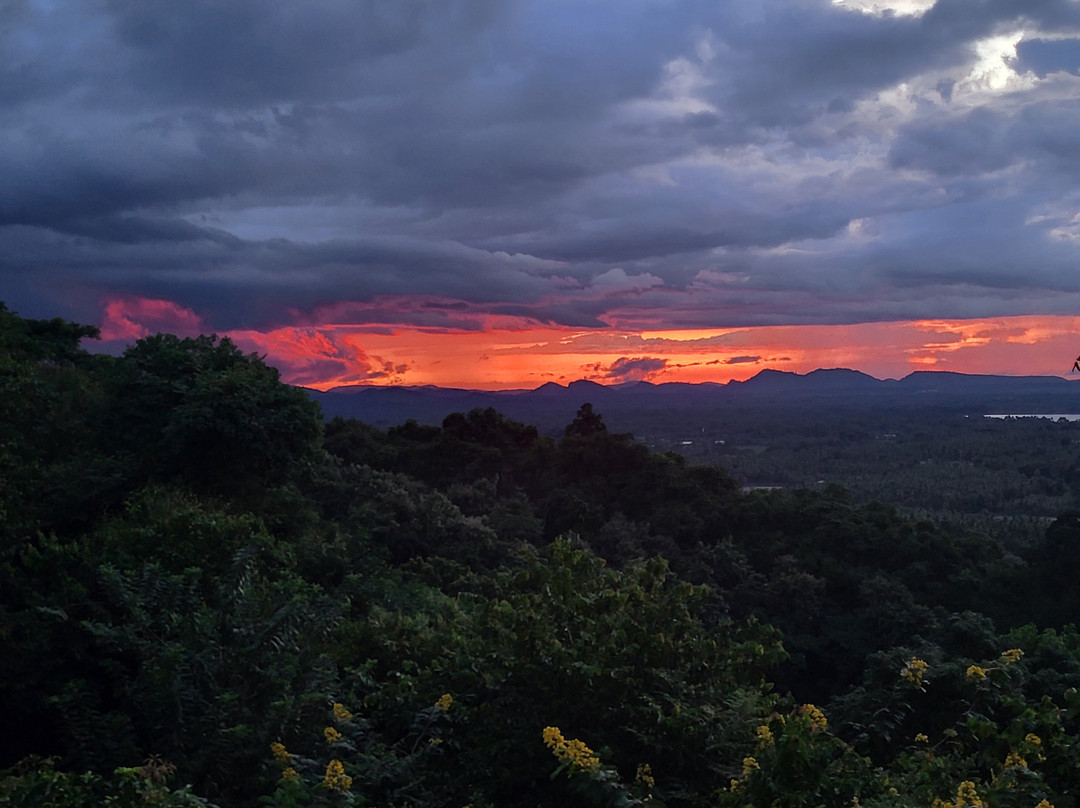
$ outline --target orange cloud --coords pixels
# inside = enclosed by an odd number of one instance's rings
[[[284,381],[322,389],[349,384],[402,384],[489,389],[533,388],[550,380],[565,383],[586,377],[606,383],[633,380],[700,382],[743,381],[766,367],[803,373],[822,367],[846,367],[861,370],[879,378],[898,378],[921,369],[1007,375],[1066,375],[1080,349],[1080,317],[1013,317],[977,320],[938,320],[826,326],[819,325],[670,330],[576,329],[541,325],[525,317],[485,313],[479,305],[429,298],[395,298],[393,306],[419,316],[426,325],[391,325],[369,304],[336,304],[319,311],[329,319],[308,318],[303,324],[264,331],[243,330],[226,333],[245,350],[257,352],[281,370]],[[196,313],[164,300],[118,299],[106,304],[101,326],[106,339],[134,339],[159,330],[196,333],[202,321]],[[349,322],[349,315],[359,315],[360,322]]]
[[[228,336],[244,350],[265,355],[270,363],[278,367],[287,382],[326,389],[330,387],[375,382],[394,384],[404,382],[409,363],[396,363],[367,353],[355,334],[342,333],[334,329],[313,329],[283,328],[268,332],[244,331],[229,332]]]

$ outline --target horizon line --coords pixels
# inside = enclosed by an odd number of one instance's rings
[[[532,388],[481,388],[449,387],[433,384],[382,384],[361,382],[353,384],[337,385],[321,389],[315,386],[299,384],[293,386],[320,393],[359,389],[406,389],[419,390],[428,389],[468,393],[511,394],[535,392],[545,387],[553,386],[565,390],[576,384],[586,383],[604,388],[616,389],[645,384],[655,387],[676,385],[693,387],[743,385],[765,374],[773,374],[804,378],[816,373],[839,372],[854,373],[879,382],[899,382],[916,375],[942,375],[984,378],[1051,379],[1056,378],[1068,382],[1077,380],[1070,378],[1072,371],[1055,374],[973,373],[960,371],[923,369],[914,370],[900,377],[878,377],[858,369],[842,367],[820,367],[806,373],[768,368],[764,368],[744,380],[688,382],[684,381],[663,381],[655,382],[648,379],[630,379],[605,383],[592,379],[581,378],[565,383],[549,381]]]

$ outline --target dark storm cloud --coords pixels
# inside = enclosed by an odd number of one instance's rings
[[[377,237],[347,241],[306,244],[277,239],[254,243],[182,223],[168,225],[176,230],[153,239],[144,238],[155,227],[101,221],[95,234],[113,236],[107,241],[81,234],[61,237],[42,228],[7,228],[0,231],[0,253],[21,256],[17,260],[0,258],[0,268],[13,272],[20,265],[34,272],[51,274],[60,285],[105,295],[137,292],[146,296],[169,299],[200,312],[208,312],[207,324],[217,329],[244,328],[284,324],[301,311],[339,300],[360,300],[378,296],[421,294],[464,298],[484,303],[537,298],[555,287],[538,273],[551,270],[549,264],[530,257],[493,254],[456,244]]]
[[[602,372],[602,378],[607,380],[628,381],[637,381],[646,379],[664,370],[668,363],[668,359],[648,357],[633,358],[621,357],[613,362],[610,366],[597,368]]]
[[[922,15],[868,13],[822,0],[570,2],[566,0],[319,0],[299,6],[259,0],[203,0],[177,5],[154,0],[8,0],[0,8],[0,280],[8,304],[30,315],[60,314],[96,321],[103,301],[120,294],[166,299],[196,311],[212,328],[266,327],[308,318],[344,300],[357,316],[452,323],[434,302],[459,301],[470,318],[482,312],[587,328],[618,320],[690,325],[825,322],[1036,311],[1073,301],[1077,175],[1080,4],[1066,0],[940,0]],[[1022,32],[1027,38],[996,53],[991,44]],[[425,309],[392,302],[411,294],[429,302]]]
[[[734,356],[722,361],[722,363],[728,365],[735,364],[756,363],[760,361],[762,357],[760,356]]]
[[[981,175],[1015,166],[1044,169],[1040,171],[1027,171],[1015,181],[1046,190],[1048,182],[1062,179],[1061,171],[1074,177],[1080,168],[1075,159],[1080,143],[1080,107],[1070,100],[1066,103],[1055,100],[1042,103],[1034,102],[1014,111],[998,111],[980,108],[965,113],[922,122],[901,129],[890,152],[890,163],[894,168],[926,170],[944,178],[966,178],[977,181]],[[999,190],[1002,184],[994,182]]]

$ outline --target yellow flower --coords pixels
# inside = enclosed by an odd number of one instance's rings
[[[353,779],[346,774],[341,760],[333,759],[328,763],[323,781],[323,786],[329,790],[338,791],[347,791],[351,786]]]
[[[1027,761],[1018,753],[1014,752],[1010,752],[1003,763],[1006,768],[1013,767],[1027,768]]]
[[[428,741],[429,745],[437,746],[443,743],[443,740],[440,738],[429,738]]]
[[[744,758],[742,766],[743,776],[748,777],[755,770],[760,770],[760,765],[755,757],[749,756]]]
[[[1054,808],[1053,804],[1047,800],[1043,798],[1034,808]]]
[[[543,743],[554,751],[561,747],[565,746],[565,741],[560,730],[556,727],[548,726],[542,731]]]
[[[275,761],[281,766],[288,766],[291,762],[292,755],[288,753],[285,746],[279,742],[275,742],[270,745],[271,751]]]
[[[453,702],[452,696],[448,693],[445,693],[436,700],[434,707],[435,706],[444,712],[448,712]]]
[[[1017,662],[1023,656],[1023,652],[1021,649],[1013,648],[1014,649],[1009,649],[1003,652],[1001,656],[1003,661],[1007,664],[1011,664]]]
[[[335,744],[340,742],[344,736],[336,729],[332,727],[326,727],[324,730],[324,736],[328,744]]]
[[[810,719],[812,729],[826,729],[828,723],[826,717],[819,708],[812,704],[807,704],[800,707],[800,712],[805,715]]]
[[[574,739],[567,742],[567,756],[573,765],[581,769],[588,771],[596,771],[600,766],[600,760],[595,755],[589,747],[579,740]]]
[[[966,676],[971,679],[981,679],[986,677],[986,670],[980,666],[974,665],[967,667]]]
[[[983,803],[976,790],[973,781],[962,781],[958,787],[955,808],[982,808]]]
[[[1042,741],[1040,737],[1033,733],[1028,733],[1025,737],[1025,742],[1034,745],[1041,745]]]
[[[756,732],[759,747],[763,747],[771,745],[774,743],[774,736],[770,729],[767,725],[762,725],[757,727]]]
[[[928,665],[925,661],[916,657],[912,657],[900,671],[901,678],[910,683],[916,685],[920,685]]]
[[[923,733],[917,733],[914,738],[915,742],[922,743],[927,743],[929,739],[928,740],[928,736]]]
[[[635,779],[648,789],[652,789],[655,784],[655,780],[652,774],[651,766],[646,763],[638,765]]]
[[[334,703],[333,708],[333,714],[336,721],[348,721],[352,719],[353,715],[340,703]]]
[[[736,779],[731,779],[729,789],[731,792],[735,792],[739,788],[740,782]]]
[[[294,768],[290,766],[283,770],[281,776],[283,780],[291,780],[299,778],[299,774]]]
[[[569,760],[573,766],[588,771],[596,771],[600,766],[600,761],[588,746],[578,739],[568,740],[564,738],[559,728],[548,726],[542,732],[543,740],[557,758],[563,760]]]

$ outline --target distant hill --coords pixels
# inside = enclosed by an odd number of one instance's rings
[[[1080,413],[1080,382],[1053,376],[1016,377],[919,370],[899,380],[880,380],[859,371],[839,368],[817,370],[803,374],[766,369],[743,382],[689,384],[636,382],[608,387],[581,379],[565,386],[550,382],[533,390],[483,391],[430,387],[388,387],[360,386],[340,387],[324,392],[308,391],[322,406],[325,417],[350,417],[383,427],[413,419],[421,423],[440,424],[447,413],[492,407],[509,417],[553,432],[570,422],[581,404],[589,402],[614,425],[621,416],[681,417],[702,411],[775,411],[778,415],[803,410],[921,410],[982,415],[989,413]]]

